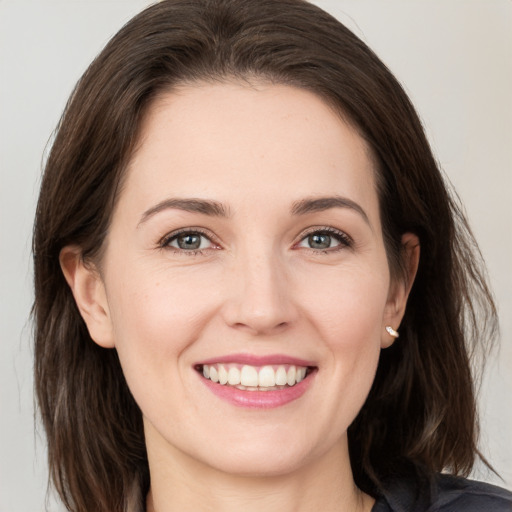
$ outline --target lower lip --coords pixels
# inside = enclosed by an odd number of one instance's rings
[[[200,376],[201,379],[211,392],[220,398],[236,406],[240,407],[258,409],[267,409],[280,407],[300,398],[307,390],[312,382],[316,372],[312,372],[303,380],[299,383],[279,390],[263,391],[253,391],[241,390],[232,386],[215,383],[210,380]]]

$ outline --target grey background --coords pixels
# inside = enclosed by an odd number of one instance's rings
[[[473,476],[512,488],[512,93],[512,2],[508,0],[327,0],[314,2],[336,15],[370,45],[404,84],[421,116],[438,159],[463,200],[487,264],[501,314],[502,340],[500,351],[490,361],[480,396],[483,425],[481,449],[504,478],[502,482],[479,465]],[[122,24],[150,2],[141,0],[0,0],[0,393],[0,512],[36,512],[44,509],[47,477],[44,442],[40,426],[34,420],[30,310],[32,298],[30,238],[43,154],[72,87],[90,61]],[[50,496],[48,510],[62,510]]]

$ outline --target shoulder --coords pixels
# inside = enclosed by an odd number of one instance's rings
[[[494,512],[512,512],[512,493],[500,487],[483,482],[475,481],[449,475],[438,475],[436,479],[437,483],[437,491],[436,496],[431,508],[432,512],[436,511],[443,512],[454,512],[458,511],[473,512],[487,511]]]
[[[512,493],[500,487],[485,483],[445,474],[439,474],[421,483],[415,478],[403,478],[395,480],[390,486],[385,489],[373,508],[371,512],[508,512],[512,512]]]

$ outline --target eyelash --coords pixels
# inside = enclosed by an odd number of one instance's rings
[[[163,237],[158,243],[158,248],[170,250],[174,253],[192,256],[203,255],[205,251],[213,249],[215,250],[220,247],[213,241],[213,236],[208,232],[199,228],[186,228],[169,234]],[[326,235],[333,238],[339,242],[339,246],[325,249],[303,248],[317,254],[328,254],[339,251],[344,249],[353,247],[353,239],[345,233],[332,227],[314,227],[301,234],[300,241],[293,245],[296,247],[308,237],[314,235]],[[172,247],[170,243],[182,235],[197,235],[205,238],[215,247],[209,247],[205,249],[201,249],[189,250]]]

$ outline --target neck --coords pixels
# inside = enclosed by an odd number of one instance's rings
[[[360,491],[354,483],[348,457],[348,446],[345,438],[334,449],[315,460],[286,474],[257,476],[246,476],[229,474],[218,470],[189,457],[181,452],[175,452],[171,461],[151,457],[151,450],[148,450],[151,479],[151,486],[147,499],[147,512],[196,511],[237,512],[241,510],[245,512],[254,512],[264,510],[278,510],[282,512],[342,511],[347,510],[354,512],[370,512],[374,500]]]

